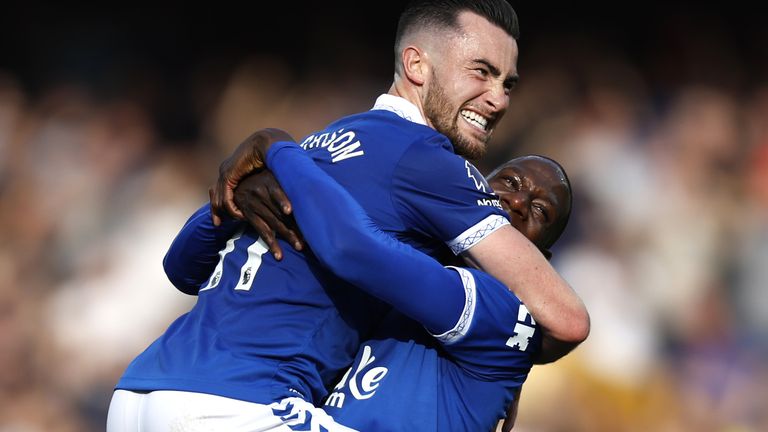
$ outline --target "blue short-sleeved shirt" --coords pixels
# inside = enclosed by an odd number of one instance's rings
[[[203,392],[265,404],[296,395],[316,404],[327,394],[327,389],[354,358],[359,345],[389,308],[329,274],[320,266],[311,251],[302,254],[283,244],[284,260],[276,262],[253,230],[235,222],[221,242],[220,251],[203,273],[210,276],[200,283],[199,298],[192,310],[175,320],[163,335],[131,362],[116,388],[147,391],[160,389]],[[421,123],[417,109],[402,99],[382,95],[373,110],[339,119],[324,129],[305,138],[300,144],[324,171],[345,187],[383,231],[425,253],[436,254],[448,247],[459,254],[508,222],[498,200],[478,171],[470,163],[455,154],[449,139]],[[185,225],[166,256],[166,271],[174,281],[181,275],[200,273],[200,268],[186,268],[183,260],[172,259],[199,241],[198,234],[212,227],[205,205]]]

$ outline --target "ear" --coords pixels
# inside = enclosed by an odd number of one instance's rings
[[[416,46],[410,45],[405,48],[402,52],[402,61],[404,74],[407,79],[414,84],[420,86],[424,85],[425,80],[428,75],[428,67],[426,53]]]

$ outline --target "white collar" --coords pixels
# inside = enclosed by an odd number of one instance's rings
[[[378,97],[372,110],[386,110],[392,112],[405,119],[418,124],[426,125],[426,122],[424,118],[416,105],[401,97],[388,94],[383,94]]]

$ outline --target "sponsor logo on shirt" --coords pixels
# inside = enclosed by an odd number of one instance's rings
[[[356,368],[354,366],[347,370],[340,382],[335,386],[333,391],[326,400],[325,405],[338,408],[342,408],[347,394],[358,400],[363,400],[371,398],[376,392],[382,380],[388,372],[388,368],[384,367],[371,367],[376,358],[372,354],[372,348],[365,344],[361,358]],[[346,386],[348,393],[344,391]]]
[[[490,206],[498,208],[502,208],[499,199],[489,199],[485,198],[483,199],[479,199],[477,200],[477,204],[481,206]]]

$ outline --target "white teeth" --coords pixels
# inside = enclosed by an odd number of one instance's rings
[[[482,130],[486,130],[487,125],[489,121],[484,117],[472,111],[468,110],[462,110],[460,113],[466,120]]]

